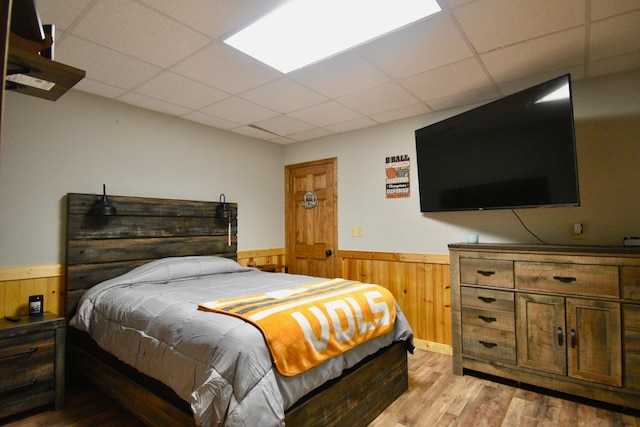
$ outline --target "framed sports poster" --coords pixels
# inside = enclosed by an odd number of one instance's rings
[[[386,157],[385,165],[386,183],[386,198],[401,198],[410,197],[410,160],[408,155],[401,155],[399,156],[394,156]]]

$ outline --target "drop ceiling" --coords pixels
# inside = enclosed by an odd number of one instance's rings
[[[640,69],[640,2],[636,0],[439,0],[442,12],[326,60],[285,75],[223,44],[224,39],[286,1],[282,0],[36,0],[42,23],[55,25],[55,60],[86,70],[87,75],[74,89],[262,140],[286,144],[337,134],[426,113],[486,102],[562,74],[571,73],[573,81]]]

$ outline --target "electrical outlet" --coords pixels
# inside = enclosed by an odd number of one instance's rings
[[[350,237],[357,237],[357,227],[355,226],[351,226],[350,231]]]
[[[574,239],[581,239],[585,237],[585,232],[584,227],[582,223],[573,223],[572,235]]]
[[[357,237],[363,237],[363,228],[362,226],[358,226],[356,232],[357,233]]]

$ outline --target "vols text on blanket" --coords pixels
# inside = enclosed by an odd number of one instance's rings
[[[391,293],[381,286],[340,279],[334,279],[313,284],[244,297],[207,302],[198,305],[199,309],[232,315],[243,319],[253,324],[262,331],[277,369],[282,375],[288,376],[295,375],[319,364],[372,338],[383,335],[392,331],[396,315],[395,301]]]

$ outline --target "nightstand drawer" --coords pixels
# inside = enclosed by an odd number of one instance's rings
[[[43,384],[48,384],[49,389],[53,387],[54,377],[55,335],[53,330],[0,340],[0,376],[3,380],[0,384],[0,393],[5,393],[12,390],[23,390],[33,388],[38,388]]]
[[[495,286],[513,288],[514,286],[513,261],[504,260],[466,258],[460,258],[460,282],[463,284]]]
[[[500,361],[511,364],[516,364],[516,358],[515,333],[501,330],[471,325],[463,325],[463,340],[462,345],[464,354],[482,357],[487,357],[493,360]]]
[[[515,262],[516,288],[523,289],[585,296],[620,297],[619,271],[617,266],[599,265],[565,264],[559,263]]]
[[[513,292],[504,291],[500,291],[489,289],[461,286],[461,305],[494,310],[514,311],[514,296]]]
[[[472,325],[515,332],[515,316],[513,311],[490,310],[473,307],[466,307],[462,306],[462,323]]]

